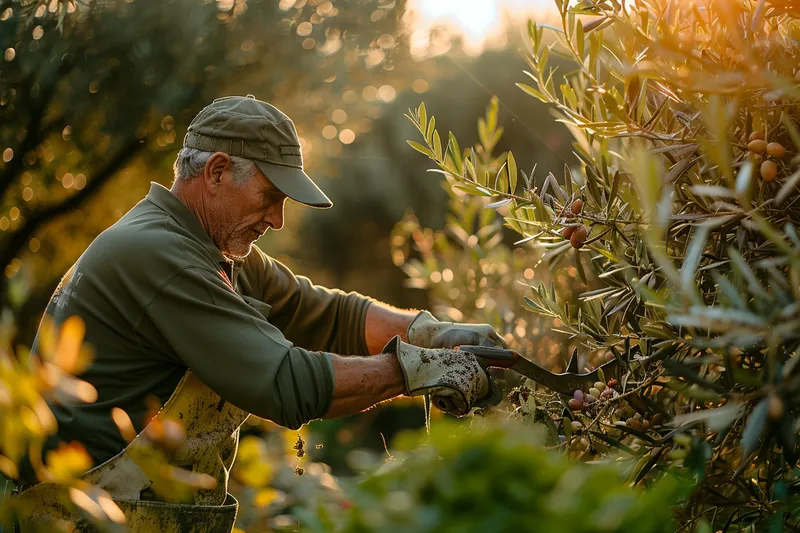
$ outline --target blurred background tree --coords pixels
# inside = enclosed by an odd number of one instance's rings
[[[0,299],[16,311],[23,327],[22,339],[28,342],[42,307],[58,279],[95,235],[112,223],[145,194],[150,180],[170,183],[170,167],[189,121],[209,101],[220,95],[253,93],[287,111],[298,125],[310,166],[314,168],[313,145],[326,132],[318,133],[330,120],[341,126],[341,143],[349,142],[370,123],[364,117],[397,94],[424,70],[410,60],[407,45],[397,35],[404,6],[403,2],[370,1],[332,2],[216,1],[173,0],[162,2],[101,1],[95,2],[17,0],[0,3],[0,48],[4,52],[0,74],[0,192],[2,196],[0,252]]]

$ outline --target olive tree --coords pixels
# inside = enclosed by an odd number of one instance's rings
[[[453,135],[443,141],[424,105],[408,113],[423,138],[411,145],[432,159],[461,202],[492,210],[519,236],[517,244],[536,266],[534,276],[515,278],[527,286],[522,307],[554,324],[552,330],[577,348],[578,361],[589,367],[615,359],[620,378],[604,379],[570,397],[554,394],[528,381],[511,391],[515,417],[546,421],[557,445],[586,460],[618,455],[630,459],[626,477],[636,485],[650,485],[672,467],[694,476],[699,488],[677,509],[684,529],[800,528],[795,490],[798,484],[797,456],[798,340],[800,284],[800,238],[797,232],[800,135],[798,124],[798,13],[792,5],[774,2],[556,1],[561,25],[529,24],[528,79],[517,84],[521,90],[546,103],[573,134],[577,166],[523,173],[535,163],[510,153],[486,157],[498,126],[485,119],[479,123],[480,145],[462,150]],[[514,326],[522,312],[493,320],[523,352],[530,333]],[[573,70],[562,74],[551,67],[551,54],[572,58]],[[536,282],[544,276],[572,278],[577,288]],[[487,223],[477,230],[464,228],[478,238],[496,231]],[[496,302],[491,286],[480,296]]]

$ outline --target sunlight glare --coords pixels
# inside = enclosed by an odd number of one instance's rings
[[[473,55],[478,55],[486,48],[501,48],[507,43],[506,29],[510,20],[519,20],[521,16],[546,12],[552,3],[548,0],[410,0],[409,5],[408,18],[409,24],[413,29],[411,36],[412,53],[417,57],[428,57],[445,53],[449,50],[450,38],[457,35],[462,37],[464,52]]]

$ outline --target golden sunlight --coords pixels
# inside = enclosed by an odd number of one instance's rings
[[[473,55],[479,54],[486,48],[501,48],[507,43],[506,30],[514,21],[536,13],[545,13],[550,11],[552,2],[548,0],[410,0],[407,16],[410,25],[413,29],[411,41],[413,54],[418,57],[434,56],[445,53],[450,49],[450,37],[457,36],[462,37],[464,52]]]

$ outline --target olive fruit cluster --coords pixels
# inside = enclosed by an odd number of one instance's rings
[[[574,391],[573,398],[568,401],[569,408],[574,411],[580,411],[590,407],[597,402],[611,398],[618,394],[614,388],[617,384],[617,379],[612,379],[605,383],[599,381],[594,383],[587,393],[579,389]]]
[[[565,227],[561,230],[561,234],[564,238],[569,240],[572,246],[577,249],[581,248],[588,237],[589,231],[587,227],[581,224],[576,226],[569,226]],[[583,205],[583,201],[580,199],[575,199],[566,214],[567,218],[573,218],[581,213]]]
[[[747,148],[752,154],[762,155],[766,153],[770,157],[778,159],[785,157],[786,153],[786,149],[779,142],[773,142],[767,143],[765,139],[765,133],[761,130],[756,130],[749,136]],[[765,182],[771,182],[776,179],[778,172],[778,166],[772,159],[765,159],[760,166],[760,175]]]

